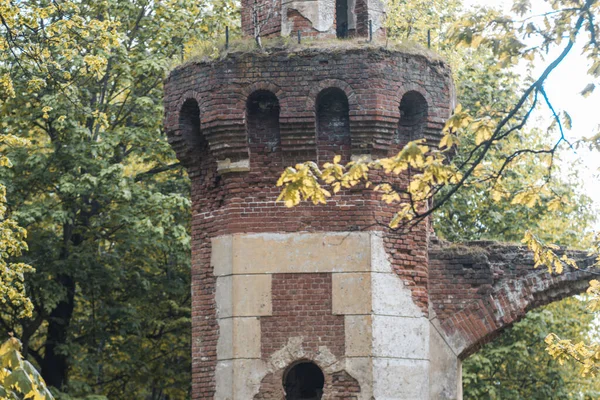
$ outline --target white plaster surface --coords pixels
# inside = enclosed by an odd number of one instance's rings
[[[356,17],[355,10],[356,0],[348,0],[348,29],[351,30],[356,29]],[[355,158],[351,155],[351,159]]]
[[[431,326],[430,332],[431,336],[430,341],[430,398],[438,400],[458,400],[462,399],[462,367],[461,362],[446,343],[434,326]]]
[[[216,389],[215,398],[221,400],[233,400],[233,360],[226,360],[224,361],[218,361],[216,367],[215,373],[215,377]]]
[[[429,377],[428,370],[429,362],[422,360],[415,360],[380,358],[375,358],[373,361],[373,391],[374,398],[378,400],[422,400],[429,399]]]
[[[376,272],[392,273],[392,267],[387,254],[385,250],[382,234],[377,232],[375,232],[370,235],[371,259],[371,271]]]
[[[372,289],[372,308],[374,314],[411,317],[423,317],[424,315],[420,308],[413,302],[412,295],[410,289],[406,287],[400,277],[394,273],[374,273],[371,275]]]
[[[378,30],[384,27],[385,23],[386,16],[385,9],[385,5],[384,1],[380,0],[368,0],[368,17],[372,22],[372,27],[374,34]]]
[[[320,32],[326,32],[332,30],[335,17],[335,0],[294,0],[290,1],[284,1],[282,5],[282,36],[290,36],[292,25],[287,16],[288,10],[296,10],[304,17],[311,21],[313,27]]]
[[[373,315],[373,355],[376,357],[387,357],[417,359],[429,359],[429,321],[425,318],[411,318]]]
[[[415,317],[420,317],[424,314],[420,309],[413,301],[410,289],[406,287],[401,279],[393,270],[384,246],[383,239],[379,233],[371,233],[371,268],[373,272],[371,277],[372,287],[372,306],[374,314]]]

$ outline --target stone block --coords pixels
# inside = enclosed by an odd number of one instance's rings
[[[345,339],[345,353],[347,357],[367,357],[371,355],[372,347],[372,320],[370,315],[348,315],[344,317]]]
[[[216,281],[216,291],[215,296],[217,311],[217,317],[221,319],[231,317],[233,314],[233,280],[232,276],[225,276],[221,277],[218,277]]]
[[[218,320],[219,326],[219,335],[217,343],[217,360],[229,360],[234,357],[233,348],[234,350],[233,342],[234,344],[233,327],[233,318],[223,318]]]
[[[313,233],[277,234],[276,233],[235,235],[233,239],[233,274],[292,273],[321,272],[365,272],[370,270],[370,244],[369,234],[361,232],[351,233]]]
[[[259,359],[237,359],[233,361],[233,382],[237,383],[233,388],[233,400],[246,400],[253,399],[255,395],[259,392],[261,381],[267,373],[267,370],[265,362]]]
[[[261,328],[259,318],[255,317],[233,317],[233,358],[243,358],[248,359],[261,357]]]
[[[213,274],[216,276],[232,275],[233,259],[232,236],[230,235],[216,237],[211,239],[211,265],[213,268]]]
[[[215,380],[216,388],[215,399],[228,400],[233,400],[233,389],[234,385],[233,376],[233,360],[226,360],[222,361],[217,361],[215,372]]]
[[[266,316],[272,314],[271,283],[271,275],[235,275],[232,277],[233,281],[232,285],[233,301],[233,316]]]
[[[371,311],[371,275],[368,273],[336,273],[332,275],[332,313],[344,315],[349,314],[369,314]]]
[[[457,400],[462,399],[462,369],[461,362],[441,336],[434,326],[431,326],[430,331],[430,392],[432,399],[447,400]]]
[[[345,361],[345,370],[353,377],[358,380],[361,390],[357,395],[357,400],[373,400],[373,388],[372,384],[373,374],[373,359],[370,357],[347,357]]]

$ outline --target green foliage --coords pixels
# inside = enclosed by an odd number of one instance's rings
[[[467,359],[463,366],[464,399],[521,399],[525,400],[542,399],[596,399],[600,394],[600,387],[596,379],[580,377],[578,371],[567,365],[561,366],[545,351],[544,339],[549,332],[555,332],[574,339],[583,340],[587,339],[594,315],[586,311],[586,303],[575,297],[529,312],[526,317],[481,350]]]
[[[542,151],[552,147],[556,133],[545,131],[536,127],[519,131],[490,148],[487,159],[483,161],[475,172],[476,178],[455,193],[433,216],[437,234],[450,241],[473,240],[483,238],[516,242],[521,240],[528,230],[534,231],[538,236],[562,245],[568,245],[580,248],[586,246],[581,241],[581,232],[591,227],[596,218],[590,198],[581,193],[585,190],[574,168],[568,175],[561,167],[560,153],[545,154],[527,153],[513,157],[520,149]],[[496,57],[490,49],[482,46],[468,51],[454,67],[458,97],[464,109],[478,110],[485,104],[486,113],[494,115],[505,115],[518,100],[518,95],[524,84],[521,77],[497,63]],[[477,132],[462,131],[453,161],[458,166],[473,156],[471,152],[477,141]],[[495,175],[507,160],[511,161],[500,176]],[[443,188],[439,197],[443,197],[450,188]]]
[[[27,296],[25,289],[25,274],[33,271],[33,267],[21,262],[14,262],[15,258],[21,256],[27,249],[26,237],[27,231],[12,218],[8,217],[8,211],[5,185],[0,182],[0,304],[14,307],[19,318],[23,318],[32,316],[33,304]],[[0,134],[0,168],[12,167],[10,160],[3,154],[9,146],[17,146],[26,145],[26,142],[12,135]]]
[[[16,2],[0,1],[0,89],[15,96],[0,96],[0,134],[30,141],[28,147],[7,146],[2,152],[12,160],[14,168],[0,170],[0,179],[6,185],[11,217],[28,231],[29,250],[19,260],[35,265],[37,273],[28,275],[27,285],[34,306],[31,319],[22,319],[18,303],[0,309],[0,332],[12,332],[23,341],[23,355],[39,366],[47,383],[63,391],[58,398],[84,398],[91,395],[128,399],[185,399],[190,395],[190,348],[189,183],[185,173],[175,159],[162,131],[162,80],[171,66],[181,60],[184,47],[193,40],[218,35],[235,17],[235,3],[228,1],[189,2],[176,0],[156,1],[59,1],[33,0]]]
[[[23,358],[21,351],[21,344],[18,339],[11,337],[0,346],[0,398],[7,400],[21,400],[25,399],[38,400],[53,400],[54,398],[47,388],[43,379],[33,365]]]

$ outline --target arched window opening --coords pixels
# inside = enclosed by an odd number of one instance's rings
[[[302,362],[295,365],[285,374],[283,383],[286,396],[286,400],[319,400],[323,397],[324,375],[320,368],[315,364],[311,362]]]
[[[340,88],[330,88],[322,90],[317,97],[316,105],[317,123],[318,157],[318,161],[330,161],[336,155],[341,155],[344,161],[349,161],[351,140],[350,134],[349,105],[346,94]]]
[[[349,13],[348,0],[336,0],[336,37],[340,39],[348,38],[349,34]]]
[[[417,139],[422,136],[425,125],[427,119],[428,107],[426,100],[421,94],[415,91],[408,91],[402,98],[400,104],[400,116],[398,130],[398,138],[400,141]]]
[[[201,130],[201,115],[198,103],[195,99],[187,99],[183,104],[180,110],[179,119],[179,126],[181,134],[188,148],[185,153],[186,161],[190,163],[188,170],[195,175],[194,181],[199,185],[203,191],[210,192],[212,191],[219,192],[222,185],[221,179],[217,172],[217,166],[216,161],[211,153],[209,143]]]
[[[184,103],[180,111],[179,118],[179,125],[182,136],[187,143],[194,149],[198,150],[208,145],[204,137],[201,132],[200,121],[200,110],[197,101],[194,99],[187,99]]]
[[[278,99],[272,92],[265,90],[259,90],[252,93],[248,98],[246,106],[246,123],[249,148],[251,154],[270,154],[280,150],[280,132],[279,121],[280,107]]]

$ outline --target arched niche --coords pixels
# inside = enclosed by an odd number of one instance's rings
[[[349,161],[351,148],[351,143],[348,99],[344,91],[336,87],[333,87],[322,90],[317,96],[316,101],[317,136],[318,162],[330,161],[336,155],[341,155],[343,161]]]
[[[205,147],[208,148],[208,143],[203,135],[201,131],[200,114],[200,109],[196,100],[192,98],[185,100],[181,107],[179,115],[179,128],[182,136],[188,145],[192,148],[194,152]]]
[[[322,398],[325,379],[323,372],[317,365],[309,361],[304,361],[292,365],[283,376],[283,383],[286,400],[319,400]]]
[[[251,156],[262,155],[270,157],[275,153],[280,153],[281,146],[280,127],[279,123],[280,107],[278,98],[270,91],[261,89],[250,94],[247,100],[246,107],[246,125],[249,148]]]
[[[221,178],[217,172],[217,165],[214,157],[210,150],[210,146],[208,141],[201,130],[201,115],[198,103],[193,97],[185,100],[180,109],[179,116],[179,125],[180,133],[187,145],[186,158],[188,165],[188,173],[190,177],[194,177],[192,181],[194,185],[199,185],[206,192],[217,190],[220,185],[222,185]],[[199,202],[201,207],[207,207],[208,203]]]
[[[428,114],[428,105],[426,100],[421,93],[414,91],[409,91],[403,95],[399,106],[400,116],[398,127],[398,136],[397,140],[400,142],[415,140],[423,136]]]

